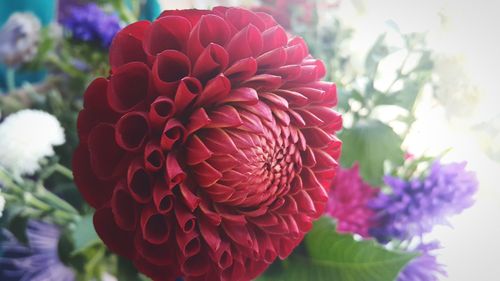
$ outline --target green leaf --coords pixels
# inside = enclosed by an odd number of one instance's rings
[[[343,143],[343,148],[341,160],[342,167],[351,167],[355,162],[359,163],[361,175],[367,181],[374,185],[381,185],[384,172],[384,161],[390,161],[396,164],[402,164],[404,159],[404,154],[401,148],[402,140],[388,125],[376,120],[361,120],[351,128],[344,129],[339,136]]]
[[[324,217],[315,223],[314,229],[305,237],[305,245],[309,253],[309,257],[297,254],[293,254],[286,262],[282,264],[280,269],[272,268],[257,280],[262,281],[302,281],[306,280],[323,281],[393,281],[406,264],[418,255],[412,253],[388,250],[372,240],[357,241],[350,235],[340,234],[335,231],[335,226],[332,219]]]
[[[89,214],[84,216],[77,224],[73,232],[72,231],[72,236],[74,243],[74,250],[72,254],[77,254],[85,250],[90,247],[94,246],[95,244],[101,242],[94,228],[93,221],[93,214]]]

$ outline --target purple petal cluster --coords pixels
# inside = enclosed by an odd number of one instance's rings
[[[405,240],[415,236],[419,236],[430,231],[434,225],[446,223],[449,216],[459,213],[473,204],[473,196],[477,189],[478,184],[475,173],[465,170],[466,163],[441,164],[439,161],[435,161],[426,177],[407,180],[389,176],[385,177],[385,183],[392,188],[392,193],[388,194],[381,193],[368,204],[376,212],[375,219],[375,226],[370,229],[370,234],[384,244],[392,239]]]
[[[58,245],[61,234],[60,230],[54,225],[40,221],[30,220],[27,225],[26,235],[28,240],[28,246],[21,244],[8,230],[3,230],[0,234],[0,280],[5,281],[19,281],[23,280],[38,281],[73,281],[76,279],[75,274],[70,268],[63,264],[59,258],[58,251]]]
[[[446,272],[444,269],[442,264],[439,264],[436,257],[432,252],[440,248],[439,243],[435,242],[429,243],[422,243],[415,249],[420,252],[420,256],[419,256],[411,261],[398,276],[397,281],[439,281],[439,275],[446,276]]]
[[[116,13],[109,14],[103,11],[99,6],[94,3],[89,3],[84,5],[73,5],[66,8],[67,9],[64,17],[61,21],[62,25],[71,32],[74,39],[86,42],[97,42],[107,49],[115,35],[121,28],[119,18]]]

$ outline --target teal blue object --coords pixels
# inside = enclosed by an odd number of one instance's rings
[[[57,11],[57,0],[0,0],[0,26],[4,24],[12,13],[17,12],[31,12],[39,18],[43,26],[46,26],[52,22],[53,22],[56,17]],[[34,83],[41,81],[46,77],[46,73],[45,69],[40,71],[32,72],[24,72],[16,71],[16,85],[19,86],[26,81]],[[5,66],[0,63],[0,89],[5,89]]]
[[[12,13],[17,12],[31,12],[35,14],[40,20],[43,26],[50,24],[54,20],[57,10],[57,0],[0,0],[0,25],[2,25],[9,17]]]
[[[151,21],[155,19],[160,15],[161,11],[161,7],[158,0],[147,0],[142,6],[141,8],[140,19],[149,20]],[[127,5],[132,8],[132,2],[141,1],[139,0],[127,0]]]
[[[158,1],[159,0],[147,0],[147,1],[142,10],[141,9],[141,14],[140,18],[142,19],[151,20],[151,21],[155,19],[160,15],[161,11],[161,7]]]

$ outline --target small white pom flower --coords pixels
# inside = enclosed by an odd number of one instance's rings
[[[0,125],[0,165],[12,173],[16,176],[25,175],[30,175],[37,171],[40,167],[39,161],[43,158],[54,155],[53,146],[62,145],[65,141],[64,131],[59,122],[55,117],[45,111],[26,109],[15,113],[7,117]]]
[[[4,208],[5,206],[5,199],[0,193],[0,218],[2,217]]]

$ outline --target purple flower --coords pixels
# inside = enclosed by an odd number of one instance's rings
[[[420,256],[412,260],[403,270],[398,276],[397,281],[435,281],[439,280],[438,275],[446,276],[446,272],[444,269],[442,264],[439,264],[436,257],[432,252],[440,247],[438,242],[434,242],[430,243],[422,243],[415,249],[420,252]]]
[[[83,5],[74,5],[66,7],[66,12],[64,16],[61,20],[62,25],[67,29],[70,30],[74,39],[86,42],[95,42],[100,43],[103,47],[108,48],[115,35],[121,28],[119,19],[116,13],[107,14],[98,6],[94,3],[90,3]]]
[[[388,194],[381,193],[368,204],[376,213],[375,218],[375,226],[370,229],[370,234],[384,244],[392,239],[406,240],[414,236],[419,236],[430,231],[434,225],[447,223],[447,217],[459,213],[473,204],[473,197],[478,185],[475,173],[465,170],[466,163],[455,163],[443,165],[439,161],[435,161],[432,165],[428,175],[424,178],[414,178],[407,180],[389,176],[385,176],[385,183],[392,188],[392,193]]]
[[[68,267],[61,262],[58,255],[58,245],[61,234],[59,229],[54,225],[40,221],[30,220],[27,226],[26,234],[28,241],[28,246],[21,244],[8,230],[3,230],[0,236],[0,280],[5,281],[19,281],[23,280],[38,281],[71,281],[75,280],[75,273]]]

